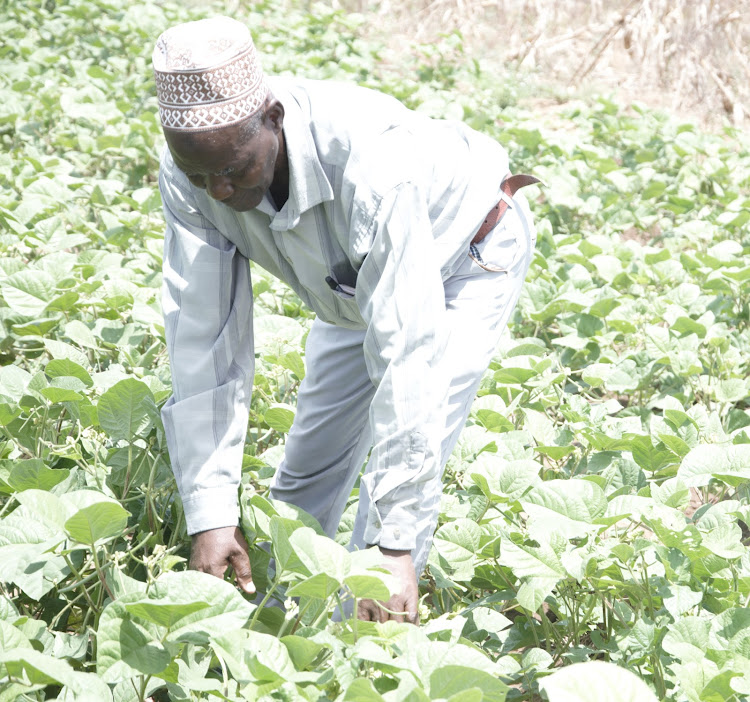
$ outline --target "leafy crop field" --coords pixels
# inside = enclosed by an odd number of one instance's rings
[[[171,392],[159,302],[163,225],[155,180],[161,140],[150,68],[152,42],[166,26],[189,17],[187,9],[135,0],[21,1],[1,3],[0,94],[0,700],[286,700],[378,702],[545,700],[712,702],[750,700],[750,428],[748,368],[750,361],[750,138],[737,130],[711,135],[636,106],[626,110],[603,99],[540,116],[514,105],[514,87],[464,58],[457,34],[435,44],[406,48],[400,64],[371,38],[360,16],[268,4],[235,13],[252,26],[268,72],[350,80],[390,92],[415,109],[464,120],[505,144],[518,171],[532,171],[547,182],[531,194],[539,232],[537,251],[518,310],[483,382],[468,425],[447,467],[440,525],[421,588],[421,626],[339,621],[333,613],[344,598],[387,598],[389,581],[370,552],[346,552],[354,511],[348,509],[335,542],[322,537],[309,517],[265,496],[294,414],[295,391],[304,374],[304,343],[311,315],[288,289],[255,268],[257,374],[243,467],[243,527],[251,545],[259,602],[246,601],[233,584],[186,570],[189,541],[170,469],[158,409]]]

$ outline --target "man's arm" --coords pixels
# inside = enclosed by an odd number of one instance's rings
[[[389,557],[390,567],[402,583],[402,592],[389,601],[388,608],[406,612],[409,620],[416,621],[417,590],[415,573],[410,553],[416,546],[417,524],[421,507],[421,485],[440,479],[442,435],[440,413],[448,393],[448,378],[441,378],[436,368],[445,348],[445,298],[425,196],[416,185],[406,182],[395,188],[383,198],[377,217],[372,245],[358,275],[357,299],[368,327],[365,342],[365,356],[370,375],[377,387],[370,414],[373,436],[373,447],[367,471],[361,482],[361,490],[366,490],[371,502],[364,537],[368,544],[376,544]],[[377,620],[388,614],[371,610],[370,602],[359,615]]]
[[[239,520],[238,491],[243,448],[246,432],[254,366],[252,327],[252,294],[248,261],[200,212],[186,183],[168,179],[163,171],[159,181],[167,224],[164,247],[162,303],[165,322],[165,333],[171,364],[173,394],[162,413],[171,462],[184,507],[188,533],[194,536],[191,567],[220,576],[232,565],[245,591],[254,591],[245,541],[237,526]]]

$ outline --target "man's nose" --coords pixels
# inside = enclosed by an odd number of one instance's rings
[[[228,198],[234,193],[234,188],[230,180],[227,176],[215,175],[207,175],[207,190],[209,195],[213,198],[220,201],[226,200]]]

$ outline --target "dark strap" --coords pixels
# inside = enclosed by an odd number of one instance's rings
[[[471,243],[476,244],[482,241],[487,235],[499,222],[507,210],[510,205],[502,198],[490,211],[484,221]],[[511,200],[519,189],[533,184],[540,183],[540,179],[528,174],[522,174],[512,175],[508,174],[501,185],[501,189],[506,196]]]

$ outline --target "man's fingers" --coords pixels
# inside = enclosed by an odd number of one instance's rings
[[[362,600],[358,603],[357,614],[357,618],[363,621],[371,621],[375,622],[382,621],[380,617],[382,610],[373,600]]]
[[[230,558],[230,562],[234,571],[236,580],[238,584],[245,593],[250,594],[256,594],[256,589],[252,580],[252,576],[250,562],[247,553],[242,550],[233,554]]]

